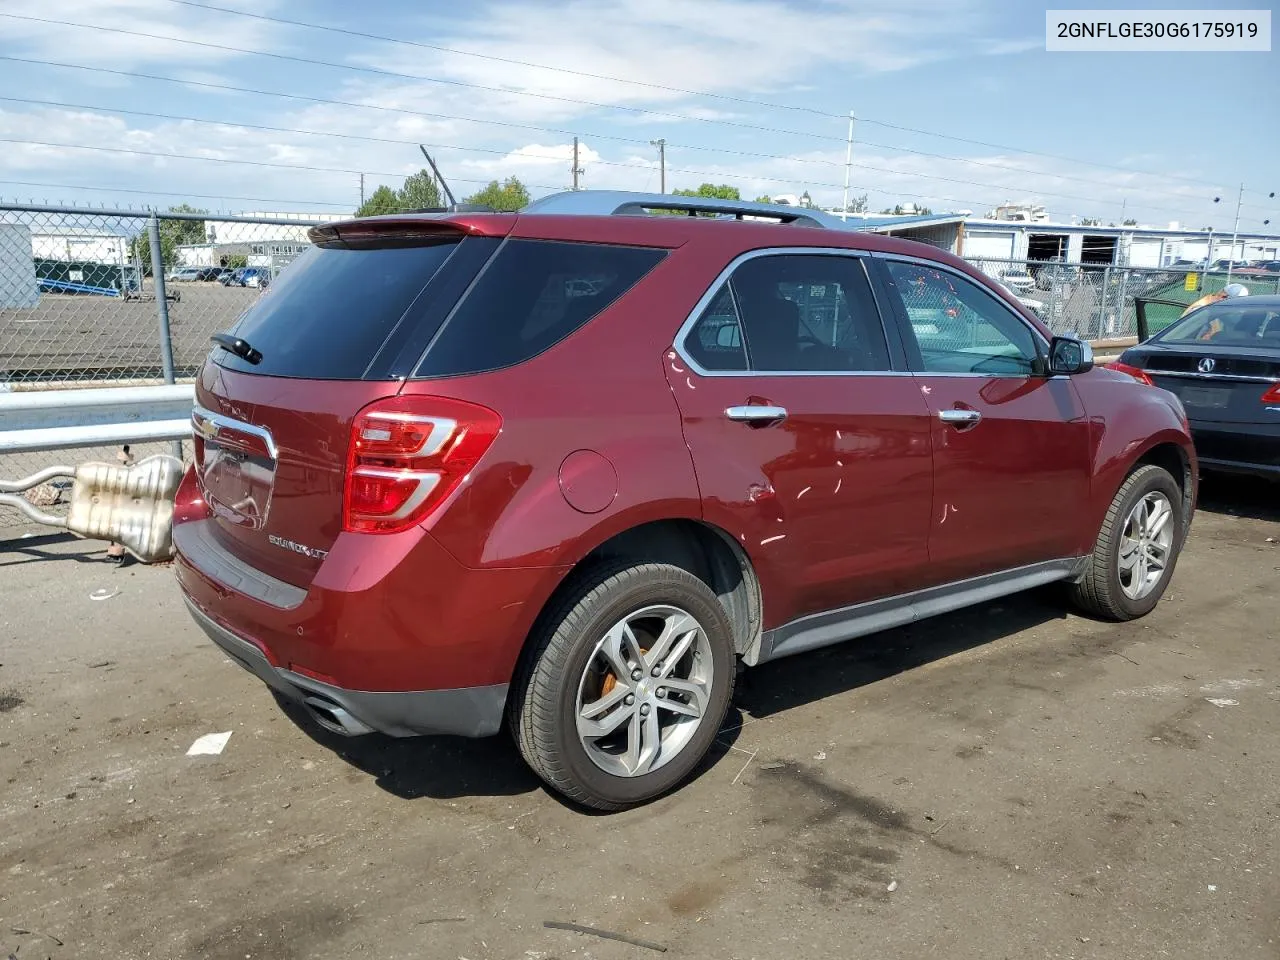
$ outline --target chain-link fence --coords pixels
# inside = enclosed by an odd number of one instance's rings
[[[209,350],[209,335],[228,328],[286,264],[308,247],[307,229],[319,221],[290,217],[88,209],[62,206],[0,205],[0,391],[184,380],[192,377]],[[1189,303],[1226,285],[1226,274],[1197,274],[1191,287],[1186,269],[1153,269],[1113,265],[974,258],[973,265],[1006,286],[1056,332],[1074,332],[1092,339],[1123,338],[1137,333],[1135,298]],[[0,476],[13,479],[52,463],[57,454],[0,456]],[[1258,293],[1280,293],[1280,274],[1258,276],[1247,271],[1230,277]],[[0,536],[19,519],[15,511],[0,509]],[[73,450],[74,458],[82,459],[91,452]],[[111,458],[115,451],[93,451]]]
[[[315,220],[87,210],[59,207],[0,207],[0,383],[11,389],[37,385],[166,378],[166,353],[171,353],[175,378],[191,377],[207,353],[210,334],[227,328],[281,269],[308,246],[307,229]]]
[[[1189,271],[1185,268],[1146,268],[1100,264],[970,258],[970,264],[1004,285],[1057,333],[1073,332],[1089,339],[1102,340],[1132,337],[1137,333],[1135,298],[1176,300],[1188,304],[1210,292],[1221,290],[1228,282],[1226,273]],[[1280,293],[1280,274],[1246,273],[1234,272],[1229,281],[1243,283],[1253,293]]]
[[[299,218],[185,214],[20,205],[0,207],[0,391],[183,381],[192,377],[209,350],[209,335],[227,329],[288,262],[308,247],[307,229],[318,221]],[[13,480],[62,459],[84,460],[93,452],[114,460],[114,450],[0,456],[0,476]],[[0,509],[0,536],[21,518],[15,511]]]

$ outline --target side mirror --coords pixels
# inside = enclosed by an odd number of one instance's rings
[[[1092,369],[1094,365],[1093,351],[1089,343],[1073,336],[1053,337],[1050,347],[1049,369],[1051,375],[1071,375],[1084,373]]]

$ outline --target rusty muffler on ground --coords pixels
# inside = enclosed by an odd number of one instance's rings
[[[153,455],[133,464],[84,463],[76,467],[60,465],[50,467],[14,482],[0,480],[0,504],[16,508],[36,523],[67,530],[81,537],[104,540],[121,546],[141,562],[152,563],[172,558],[172,522],[175,496],[184,472],[183,462],[173,456]],[[73,478],[66,517],[43,512],[20,494],[57,478]]]

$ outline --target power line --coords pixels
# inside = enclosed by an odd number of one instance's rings
[[[1,60],[85,71],[234,92],[314,103],[440,119],[571,136],[577,135],[595,139],[645,146],[650,145],[647,140],[596,133],[576,133],[568,129],[482,119],[332,99],[152,74],[46,60],[0,55]],[[932,153],[892,145],[861,141],[868,146],[897,151],[933,159],[940,159],[1037,176],[1095,184],[1097,179],[1027,169],[1010,165]],[[843,167],[844,163],[837,161],[762,153],[698,145],[667,142],[673,148],[753,158],[838,167]],[[417,142],[323,132],[231,122],[224,125],[295,133],[312,134],[390,143],[411,144]],[[21,98],[0,98],[20,102],[43,103],[82,109],[97,109],[192,122],[225,123],[196,118],[91,106],[82,106]],[[1181,194],[1138,187],[1133,188],[1148,196],[1186,197]],[[897,174],[901,171],[862,165],[864,168]],[[1202,214],[1170,208],[1170,212],[1179,212],[1196,216]],[[1056,194],[1067,199],[1093,199]],[[914,174],[930,180],[929,174]],[[1018,187],[1015,192],[1027,192]]]
[[[292,164],[232,158],[199,156],[96,145],[62,143],[16,138],[0,138],[0,143],[7,143],[61,149],[70,149],[193,161],[245,165],[259,167],[355,175],[362,173],[382,177],[403,179],[411,174],[338,168],[299,164]],[[488,184],[491,180],[451,177],[450,179],[465,183]],[[525,184],[538,189],[559,190],[558,186],[542,184]]]
[[[97,145],[60,143],[17,138],[0,138],[0,142],[58,149],[68,149],[191,161],[241,165],[267,168],[356,175],[363,173],[381,177],[402,179],[409,175],[401,173],[350,169],[232,158],[200,156]],[[671,171],[703,176],[724,177],[755,182],[794,184],[796,179],[676,168]],[[987,206],[986,202],[960,198],[936,197],[932,194],[914,194],[903,192],[902,195],[923,199],[935,199],[977,206]],[[840,184],[804,181],[805,186],[832,188],[839,188]],[[561,186],[531,183],[525,186],[544,190],[559,191]],[[465,183],[485,184],[491,181],[457,177],[452,179]],[[640,167],[647,170],[652,168],[647,166],[595,161],[601,165]],[[991,189],[998,188],[982,184],[971,184]],[[860,189],[868,189],[863,185],[850,185]]]
[[[399,44],[451,54],[597,80],[602,80],[685,95],[713,99],[747,105],[800,112],[827,118],[835,116],[829,112],[815,108],[677,87],[653,82],[617,77],[471,51],[441,45],[272,16],[186,0],[169,0],[169,2],[211,11],[231,14],[266,22],[317,30],[370,40]]]
[[[1063,155],[943,134],[884,121],[857,117],[859,122],[867,124],[923,136],[936,137],[966,144],[1001,150],[1013,150],[1021,153],[1106,169],[1110,169],[1139,176],[1151,176],[1181,181],[1219,188],[1218,184],[1209,181],[1175,175],[1145,171],[1115,165],[1069,157]]]
[[[40,59],[0,55],[0,60],[99,73],[134,79],[143,79],[215,90],[286,99],[318,104],[368,110],[434,119],[441,119],[572,136],[574,132],[564,129],[507,121],[489,120],[380,105],[245,87],[199,80]],[[648,140],[604,134],[585,134],[578,132],[582,136],[646,146]]]
[[[409,46],[494,62],[504,63],[590,79],[607,81],[697,97],[808,114],[828,119],[846,120],[846,115],[800,105],[780,103],[589,72],[563,67],[465,50],[443,45],[382,35],[262,14],[187,0],[168,0],[172,3],[274,23],[372,40]],[[903,132],[1003,150],[1013,150],[1024,153],[1146,176],[1154,176],[1214,187],[1219,185],[1209,181],[1170,174],[1159,174],[1011,146],[964,138],[855,115],[857,121]],[[926,156],[935,155],[881,144],[871,144],[887,149],[900,149]],[[711,123],[710,118],[693,118]]]
[[[165,120],[258,130],[406,146],[417,146],[420,141],[388,138],[221,120],[73,103],[62,101],[0,96],[3,101],[140,116]],[[1006,184],[996,184],[915,172],[908,172],[855,162],[849,166],[895,176],[913,177],[923,180],[962,184],[1004,192],[1030,192],[1036,195],[1094,203],[1095,198],[1036,189],[1015,191]],[[445,143],[431,143],[434,148],[501,156],[509,155],[510,151]],[[653,164],[602,160],[592,161],[603,166],[651,170]],[[788,162],[810,162],[840,167],[835,162],[762,154],[744,154]],[[709,171],[684,168],[670,168],[671,172],[705,176],[727,176],[724,172]],[[741,178],[766,182],[792,183],[796,178],[745,175]],[[564,157],[550,154],[524,153],[522,157],[560,162]],[[1164,211],[1196,216],[1201,214],[1173,207],[1163,207]],[[813,186],[834,188],[833,184],[806,181]],[[1176,196],[1153,191],[1143,191],[1149,195]],[[856,189],[877,189],[866,185],[856,185]]]
[[[259,203],[300,205],[301,206],[325,206],[351,210],[351,204],[326,201],[197,194],[184,191],[180,192],[172,191],[143,190],[115,187],[96,187],[68,184],[15,180],[0,180],[2,184],[51,189],[133,194],[151,196],[170,196],[194,199],[230,200]]]
[[[834,138],[828,135],[772,127],[729,120],[659,111],[647,108],[603,103],[529,91],[515,90],[457,80],[411,74],[374,67],[340,63],[266,51],[259,51],[227,45],[105,26],[0,12],[0,17],[157,40],[247,55],[421,82],[425,82],[514,96],[526,97],[638,114],[690,122],[712,123],[757,131],[843,142],[843,138]]]

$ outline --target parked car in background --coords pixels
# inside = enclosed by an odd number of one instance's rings
[[[1078,268],[1059,262],[1049,262],[1035,270],[1035,280],[1037,288],[1047,291],[1057,291],[1060,296],[1069,291],[1069,287],[1078,280],[1079,274]]]
[[[1248,262],[1243,260],[1220,259],[1216,259],[1208,266],[1208,272],[1225,272],[1229,270],[1236,271],[1240,270],[1249,266]]]
[[[220,282],[226,286],[231,286],[264,288],[271,283],[271,272],[269,268],[263,267],[240,267],[221,277]]]
[[[1280,273],[1280,261],[1251,261],[1245,266],[1235,271],[1238,275],[1271,278]]]
[[[1000,273],[1000,280],[1009,288],[1019,294],[1026,294],[1035,289],[1036,283],[1031,274],[1025,270],[1008,270]]]
[[[544,198],[517,214],[398,215],[312,227],[312,246],[216,342],[196,381],[193,459],[176,498],[173,533],[178,580],[195,621],[223,651],[328,730],[346,735],[495,734],[507,725],[527,762],[552,787],[580,804],[611,811],[647,801],[680,784],[705,760],[731,701],[737,670],[1050,582],[1064,582],[1085,611],[1119,622],[1147,615],[1166,590],[1193,515],[1198,469],[1178,398],[1094,363],[1087,343],[1054,335],[1002,287],[960,259],[929,245],[850,230],[822,211],[723,200],[585,191]],[[771,218],[772,222],[642,214],[652,209]]]
[[[1207,470],[1254,474],[1280,480],[1280,296],[1243,294],[1216,300],[1190,312],[1148,340],[1125,351],[1112,366],[1142,382],[1166,389],[1178,395],[1186,409],[1200,464]]]
[[[201,267],[181,267],[174,270],[166,276],[166,280],[172,282],[194,282],[200,279]]]
[[[1025,292],[1019,292],[1007,284],[1003,279],[994,281],[1001,286],[1022,305],[1030,310],[1041,320],[1050,320],[1045,314],[1045,302],[1025,294],[1034,292],[1034,286]]]

